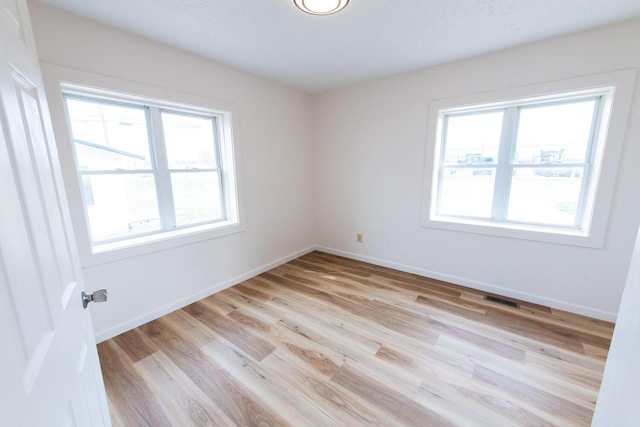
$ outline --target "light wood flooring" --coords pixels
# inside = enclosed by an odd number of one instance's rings
[[[327,254],[314,252],[98,345],[99,351],[114,426],[467,426],[588,426],[591,420],[613,328],[612,324],[523,302],[518,309],[483,300],[481,292]]]

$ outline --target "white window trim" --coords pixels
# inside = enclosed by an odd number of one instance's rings
[[[424,178],[422,223],[424,227],[479,234],[595,248],[603,248],[617,173],[636,77],[636,69],[630,69],[588,76],[484,93],[468,95],[431,101],[429,108],[427,145]],[[610,115],[603,117],[598,136],[604,142],[596,152],[593,161],[593,170],[592,179],[597,179],[597,185],[591,185],[593,191],[587,195],[586,207],[593,206],[592,215],[585,215],[585,222],[581,230],[572,230],[564,228],[524,225],[453,217],[435,216],[437,192],[432,191],[434,182],[438,182],[441,143],[438,129],[441,129],[441,110],[455,111],[457,109],[463,110],[470,107],[500,105],[533,98],[540,99],[546,97],[552,99],[563,93],[592,90],[612,86]],[[610,110],[605,106],[604,111]]]
[[[211,99],[152,86],[43,63],[42,67],[49,106],[62,167],[65,187],[73,221],[73,225],[82,267],[96,265],[155,252],[245,231],[241,166],[238,121],[239,113],[236,105]],[[117,94],[116,100],[145,104],[152,103],[167,108],[202,114],[215,114],[220,121],[221,131],[219,137],[221,156],[232,160],[223,168],[225,192],[227,196],[227,220],[214,223],[163,232],[107,243],[92,245],[87,225],[80,183],[77,177],[71,137],[64,105],[63,91],[67,93],[77,91],[83,94],[112,99]]]

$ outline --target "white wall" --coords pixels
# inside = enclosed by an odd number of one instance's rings
[[[612,341],[593,419],[592,427],[632,427],[637,426],[640,419],[640,406],[637,401],[640,394],[640,248],[640,232],[636,241],[633,258],[624,292]]]
[[[420,226],[429,100],[439,99],[640,66],[640,52],[633,43],[640,38],[639,20],[392,77],[315,96],[311,96],[252,75],[42,5],[30,4],[36,41],[43,62],[233,103],[240,109],[240,135],[247,232],[83,269],[88,289],[109,287],[110,303],[91,307],[100,340],[220,289],[314,247],[356,258],[609,320],[615,319],[640,217],[640,168],[640,145],[630,143],[640,139],[640,100],[636,92],[632,105],[604,249],[592,249],[430,229]],[[357,231],[365,234],[362,245],[355,242]]]
[[[326,93],[314,98],[314,169],[317,237],[320,247],[331,252],[547,305],[614,321],[625,280],[640,214],[639,182],[640,146],[640,98],[637,91],[633,98],[604,249],[592,249],[425,228],[420,226],[424,167],[427,133],[427,116],[430,100],[484,92],[640,66],[640,50],[636,47],[640,36],[640,20],[529,45],[371,82],[350,88]],[[363,232],[364,244],[356,243],[356,232]]]
[[[239,112],[239,133],[238,138],[242,168],[244,212],[246,231],[228,236],[122,260],[83,268],[87,289],[109,288],[109,303],[90,307],[99,341],[156,317],[308,251],[315,242],[312,206],[310,95],[269,81],[46,6],[30,3],[30,8],[39,56],[42,62],[144,84],[162,89],[233,103]],[[61,149],[61,164],[70,164],[69,149]],[[58,145],[69,145],[68,141],[58,139]],[[79,200],[70,198],[70,204],[79,204]],[[67,171],[65,179],[75,180]]]

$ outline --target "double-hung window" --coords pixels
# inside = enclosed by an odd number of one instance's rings
[[[607,192],[612,192],[612,182],[601,186],[600,178],[603,167],[615,168],[617,161],[613,152],[606,158],[605,153],[616,85],[603,85],[542,95],[532,95],[491,102],[489,94],[481,102],[456,105],[456,101],[446,100],[432,104],[431,130],[433,137],[432,171],[427,180],[430,190],[427,200],[428,217],[424,225],[448,229],[562,242],[558,237],[589,238],[594,215],[606,218],[602,213],[609,206],[601,206],[601,212],[596,212],[598,191],[603,201]],[[574,241],[569,243],[596,247],[599,243]]]
[[[150,102],[138,102],[113,96],[103,96],[72,90],[63,93],[89,236],[93,247],[107,247],[127,243],[133,239],[140,241],[169,232],[174,234],[183,231],[211,229],[234,221],[237,216],[234,203],[235,193],[229,173],[233,166],[233,160],[223,145],[231,143],[224,127],[225,114],[197,108]]]
[[[437,215],[569,228],[581,228],[586,199],[585,185],[588,180],[601,112],[603,94],[562,98],[549,101],[519,103],[495,109],[468,109],[443,113],[442,142],[438,196],[436,209]]]

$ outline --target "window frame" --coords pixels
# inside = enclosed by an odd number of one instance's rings
[[[477,94],[468,95],[431,101],[429,108],[422,219],[421,223],[423,227],[545,242],[597,248],[603,247],[614,186],[635,80],[636,70],[624,70],[614,72]],[[469,217],[441,215],[437,210],[443,180],[445,153],[443,142],[445,114],[460,114],[473,111],[505,110],[504,115],[509,114],[509,110],[545,102],[552,103],[564,99],[578,99],[603,94],[600,109],[601,118],[599,127],[592,130],[593,143],[590,157],[589,176],[583,179],[581,222],[574,227],[555,226],[502,221]],[[503,134],[502,138],[512,137],[506,150],[500,145],[499,160],[488,166],[495,167],[498,176],[498,168],[503,168],[502,175],[507,182],[495,183],[504,189],[500,196],[494,194],[494,199],[508,197],[513,169],[522,166],[512,164],[515,141],[515,128],[507,129],[508,135]],[[517,125],[514,118],[508,122],[508,126]],[[506,217],[508,205],[504,201],[503,210]]]
[[[91,239],[92,247],[98,249],[106,245],[113,244],[156,234],[160,234],[200,226],[209,226],[214,228],[216,223],[228,220],[227,199],[224,189],[223,158],[221,154],[219,137],[220,133],[219,121],[223,118],[217,113],[199,111],[195,112],[190,109],[182,108],[168,107],[158,102],[134,102],[121,100],[117,94],[108,97],[89,94],[84,90],[63,88],[62,94],[65,101],[65,111],[69,126],[70,134],[74,133],[71,126],[67,99],[89,102],[104,105],[118,106],[141,110],[144,114],[149,157],[149,169],[98,169],[85,171],[78,168],[77,140],[72,138],[72,144],[78,179],[83,187],[85,184],[84,178],[90,176],[129,175],[153,175],[160,227],[156,230],[104,239]],[[165,112],[170,114],[201,118],[211,120],[216,164],[216,168],[178,169],[169,167],[167,147],[162,116]],[[223,215],[218,219],[183,225],[177,225],[174,199],[176,194],[170,179],[174,173],[205,173],[214,172],[218,177],[220,198],[219,203]],[[87,209],[89,205],[84,190],[82,195],[87,231],[91,237],[90,215]]]
[[[238,121],[240,114],[237,105],[228,102],[145,84],[68,68],[43,62],[42,67],[50,112],[63,173],[64,183],[80,260],[83,267],[107,263],[222,237],[246,231],[245,224],[241,152]],[[82,184],[78,178],[74,149],[63,96],[63,91],[74,92],[102,98],[113,98],[126,103],[159,105],[171,110],[184,110],[195,114],[216,115],[219,119],[219,160],[222,164],[223,188],[227,198],[227,220],[213,224],[207,224],[168,231],[92,246],[82,198]]]
[[[223,214],[221,219],[179,226],[175,214],[175,204],[173,198],[175,194],[171,191],[172,199],[164,205],[164,209],[160,208],[160,215],[164,217],[163,222],[166,222],[168,227],[176,230],[210,224],[213,228],[215,223],[226,221],[229,216],[227,206],[226,193],[224,187],[224,163],[220,148],[220,127],[219,122],[222,118],[216,114],[206,114],[199,112],[195,112],[153,106],[150,112],[151,125],[155,133],[154,138],[157,142],[156,151],[157,166],[160,186],[166,193],[172,187],[171,178],[174,173],[198,173],[215,172],[219,180],[220,204]],[[215,146],[216,168],[181,169],[171,168],[169,164],[166,142],[164,135],[164,122],[161,117],[163,112],[179,115],[212,119],[213,125],[212,129]]]
[[[477,108],[473,106],[466,108],[445,109],[440,111],[442,126],[439,130],[441,145],[439,162],[436,164],[439,169],[435,206],[436,216],[466,219],[476,219],[498,223],[517,224],[534,227],[541,226],[562,229],[582,229],[586,199],[585,195],[590,183],[590,171],[597,145],[597,135],[603,116],[604,97],[609,96],[613,88],[608,87],[601,90],[591,90],[579,93],[561,94],[551,99],[537,100],[529,100],[525,103],[516,101],[489,108]],[[582,163],[559,163],[555,164],[524,162],[515,163],[514,157],[517,150],[519,124],[521,111],[525,109],[561,105],[565,105],[594,100],[594,112],[591,119],[587,149]],[[514,174],[518,168],[534,168],[538,169],[569,168],[582,168],[581,188],[573,227],[559,224],[548,224],[511,220],[507,218]],[[495,112],[502,112],[502,128],[497,159],[490,163],[471,163],[467,165],[446,165],[447,138],[449,118]],[[449,215],[439,213],[443,194],[443,179],[447,172],[461,169],[490,169],[495,171],[493,198],[490,218],[486,218],[453,214]]]

